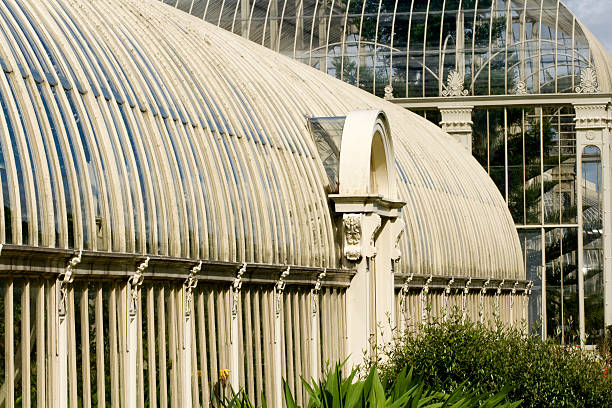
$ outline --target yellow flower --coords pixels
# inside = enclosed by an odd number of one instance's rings
[[[230,370],[228,369],[222,369],[220,370],[219,371],[219,377],[220,383],[224,386],[225,386],[229,378]]]

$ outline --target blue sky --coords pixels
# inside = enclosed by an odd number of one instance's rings
[[[611,22],[612,12],[612,0],[562,0],[574,13],[598,38],[607,49],[612,53],[612,26]]]

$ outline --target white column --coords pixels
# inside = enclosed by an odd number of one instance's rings
[[[126,368],[125,373],[126,377],[125,398],[127,408],[137,408],[137,374],[138,338],[139,334],[138,327],[138,311],[140,290],[144,277],[143,272],[148,266],[149,256],[138,267],[135,273],[129,278],[127,286],[128,305],[127,312],[127,344],[124,357],[126,364]]]
[[[321,370],[320,359],[320,346],[319,323],[319,295],[323,279],[326,277],[326,269],[323,272],[319,273],[314,287],[311,291],[311,305],[312,309],[311,320],[311,335],[310,339],[311,361],[311,371],[310,375],[313,382],[318,382],[319,376]]]
[[[188,276],[183,285],[183,328],[182,345],[181,349],[183,366],[180,375],[181,386],[180,387],[181,402],[183,407],[190,407],[193,405],[192,390],[192,376],[193,372],[192,361],[192,331],[194,311],[193,302],[193,291],[197,286],[198,282],[197,275],[201,270],[202,260],[198,264],[191,269]]]
[[[283,404],[283,399],[282,380],[283,376],[282,369],[282,298],[286,284],[285,280],[290,272],[290,267],[286,267],[288,268],[282,272],[274,288],[274,388],[274,408],[282,408]]]
[[[472,150],[472,114],[473,106],[442,106],[439,108],[441,115],[440,127],[452,136],[471,154]]]
[[[74,310],[68,310],[68,290],[73,281],[73,269],[81,262],[82,250],[79,254],[71,259],[64,273],[60,276],[56,282],[56,324],[57,330],[56,337],[55,361],[53,365],[54,386],[54,390],[52,394],[53,404],[55,408],[68,407],[68,331],[69,313],[74,314]]]
[[[349,267],[356,269],[356,274],[353,278],[347,292],[347,315],[348,359],[349,367],[362,364],[364,351],[370,354],[370,338],[376,331],[375,318],[372,312],[373,302],[371,288],[372,273],[369,266],[376,255],[376,248],[373,244],[376,231],[380,228],[381,218],[376,214],[343,214],[344,236],[344,255]]]
[[[240,368],[239,330],[238,319],[240,311],[241,290],[242,284],[242,277],[246,271],[247,264],[245,262],[238,271],[232,283],[232,304],[230,330],[231,356],[230,365],[230,383],[234,391],[237,392],[240,388],[239,372]]]
[[[401,317],[400,315],[399,320],[401,335],[408,327],[408,315],[407,298],[409,291],[409,285],[411,281],[412,281],[414,277],[414,273],[411,273],[406,279],[403,284],[400,290],[400,309]]]
[[[612,218],[611,209],[612,199],[610,159],[610,130],[608,120],[608,107],[610,102],[610,98],[594,98],[589,103],[574,104],[576,116],[576,144],[577,158],[576,163],[579,228],[578,235],[578,274],[580,334],[580,344],[584,345],[586,336],[585,329],[584,280],[583,267],[584,269],[582,211],[582,151],[587,146],[595,146],[599,148],[601,156],[602,174],[603,216],[602,225],[603,229],[604,287],[604,327],[612,326]]]

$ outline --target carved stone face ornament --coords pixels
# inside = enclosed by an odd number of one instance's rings
[[[361,216],[354,214],[344,215],[343,221],[344,227],[344,237],[345,241],[344,250],[344,255],[348,261],[358,261],[362,258],[361,243],[361,237],[362,233],[361,224]]]

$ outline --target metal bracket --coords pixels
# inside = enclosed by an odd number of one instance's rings
[[[502,289],[503,284],[504,286],[505,280],[506,279],[501,279],[503,280],[499,283],[496,294],[497,296],[501,295]]]
[[[136,318],[137,309],[138,291],[139,287],[142,285],[144,278],[143,272],[148,266],[150,258],[146,256],[146,258],[137,268],[136,272],[130,277],[128,281],[129,287],[130,303],[129,312],[129,317],[132,319]]]
[[[185,317],[190,317],[191,313],[191,307],[193,299],[193,290],[197,287],[198,283],[197,274],[201,271],[202,263],[201,259],[198,264],[191,269],[189,274],[184,283],[185,292],[186,294],[184,308],[184,313]]]
[[[286,285],[286,280],[285,282],[286,277],[290,274],[290,268],[288,265],[287,269],[282,272],[280,276],[278,281],[276,282],[274,290],[275,290],[275,315],[277,319],[280,315],[281,311],[281,305],[280,307],[281,300],[281,296],[284,290]]]
[[[499,296],[500,296],[502,292],[502,288],[505,282],[505,279],[502,279],[497,288],[495,296],[495,308],[494,312],[496,320],[498,318],[499,318],[500,311],[499,310]]]
[[[239,294],[241,290],[242,284],[242,277],[246,271],[247,267],[247,263],[245,261],[237,272],[236,276],[233,280],[232,285],[232,319],[237,318],[238,312],[238,306]]]
[[[410,273],[412,274],[408,277],[406,279],[401,289],[402,294],[405,296],[408,294],[409,288],[409,283],[413,280],[414,276],[414,273]]]
[[[450,295],[452,287],[452,285],[454,282],[454,277],[451,277],[446,286],[444,292],[444,318],[445,322],[447,320],[448,312],[448,299]]]
[[[433,273],[432,275],[431,273],[421,291],[422,314],[422,316],[421,323],[424,325],[427,319],[427,297],[429,290],[429,284],[432,282],[433,278]]]
[[[454,282],[454,277],[451,277],[451,278],[447,284],[446,289],[445,287],[445,292],[446,296],[450,295],[451,289],[451,287]]]
[[[314,317],[318,312],[318,296],[320,292],[322,285],[322,281],[325,277],[327,272],[327,268],[325,268],[322,272],[318,274],[317,279],[317,280],[314,287],[311,292],[312,298],[312,313]]]
[[[462,323],[464,323],[466,318],[467,312],[467,296],[469,292],[469,287],[471,283],[472,279],[471,280],[471,276],[466,283],[463,290],[462,297]]]
[[[480,292],[479,299],[480,306],[479,313],[480,321],[482,324],[484,317],[484,295],[486,294],[487,290],[487,286],[488,286],[490,282],[490,278],[488,278],[483,284],[483,285]]]
[[[79,250],[78,255],[71,258],[65,270],[65,272],[58,277],[59,285],[59,291],[58,314],[60,319],[64,319],[66,315],[67,311],[67,295],[68,285],[72,283],[74,279],[73,274],[74,269],[81,261],[82,254],[82,250]]]

